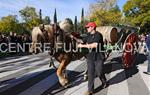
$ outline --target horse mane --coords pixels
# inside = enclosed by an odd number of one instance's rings
[[[62,30],[67,34],[69,33],[69,35],[72,31],[73,33],[73,25],[68,19],[64,19],[66,20],[60,22],[59,25]]]

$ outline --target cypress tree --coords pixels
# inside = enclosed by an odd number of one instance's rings
[[[46,24],[50,24],[51,22],[50,17],[48,16],[46,16],[44,20],[45,25]]]
[[[43,23],[42,18],[42,10],[40,8],[39,13],[40,24],[42,24]]]
[[[74,25],[74,31],[77,32],[77,16],[75,16]]]
[[[57,16],[56,9],[55,7],[54,18],[54,23],[58,24],[57,23]]]
[[[84,27],[83,29],[84,25],[84,8],[82,8],[81,15],[81,32],[83,35],[84,31]]]
[[[82,8],[81,15],[81,23],[84,23],[84,8]]]

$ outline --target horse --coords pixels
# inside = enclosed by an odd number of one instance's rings
[[[32,40],[33,46],[31,47],[34,47],[36,42],[38,42],[38,37],[39,33],[40,35],[43,39],[49,43],[51,43],[50,56],[54,57],[59,63],[59,65],[56,72],[58,79],[60,84],[65,87],[66,86],[67,86],[69,82],[67,76],[66,78],[66,73],[63,72],[67,69],[66,68],[71,61],[79,60],[80,59],[86,55],[86,53],[82,52],[73,52],[73,50],[71,50],[67,52],[65,51],[63,47],[67,48],[65,49],[70,49],[70,45],[70,43],[72,47],[71,48],[74,47],[74,43],[76,42],[71,36],[70,37],[71,33],[68,33],[71,31],[69,27],[72,27],[68,21],[64,20],[66,21],[62,22],[58,25],[46,25],[41,28],[39,27],[35,27],[35,29],[33,29],[32,34],[33,42]],[[55,49],[58,48],[57,43],[62,43],[61,48],[56,51]],[[45,31],[46,33],[42,32]],[[33,33],[36,32],[38,33]]]
[[[49,42],[51,41],[52,42],[51,40],[53,39],[51,35],[53,35],[54,32],[51,31],[54,31],[54,27],[53,29],[54,25],[41,25],[39,26],[34,27],[31,34],[32,36],[32,44],[30,50],[30,52],[34,53],[38,53],[36,46],[38,43]]]

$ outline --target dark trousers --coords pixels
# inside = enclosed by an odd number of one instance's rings
[[[94,88],[94,84],[95,74],[96,73],[98,77],[99,77],[102,82],[102,83],[106,82],[106,78],[104,73],[102,72],[103,66],[103,60],[88,60],[87,58],[88,72],[88,90],[89,92],[93,92]]]
[[[148,53],[148,65],[147,72],[149,72],[150,74],[150,50]]]

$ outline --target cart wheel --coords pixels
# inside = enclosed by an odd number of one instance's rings
[[[133,67],[133,66],[135,62],[136,58],[135,54],[136,55],[134,43],[136,43],[137,39],[137,35],[134,33],[130,33],[127,37],[124,43],[124,47],[123,45],[124,49],[122,57],[122,60],[124,68],[127,69]]]

